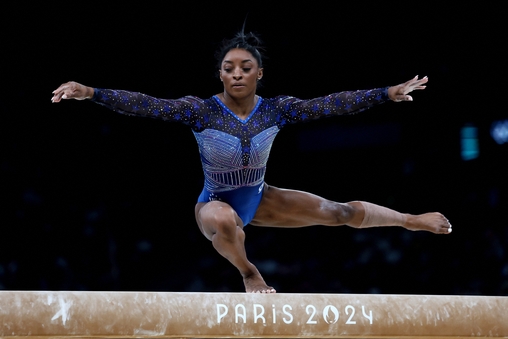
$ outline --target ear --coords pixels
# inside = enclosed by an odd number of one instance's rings
[[[258,81],[262,79],[261,78],[263,77],[263,68],[259,68],[257,76],[257,79]]]
[[[219,72],[219,76],[221,83],[223,81],[222,77],[222,73],[220,69],[218,72]]]

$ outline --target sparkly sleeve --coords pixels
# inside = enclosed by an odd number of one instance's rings
[[[179,122],[187,125],[198,131],[202,128],[204,113],[206,106],[203,100],[192,96],[188,96],[178,99],[159,99],[140,93],[121,90],[101,89],[95,88],[92,100],[97,103],[119,113],[131,116],[141,116],[160,119],[167,121]]]
[[[302,122],[335,115],[349,115],[361,112],[377,104],[383,103],[388,100],[388,87],[368,90],[348,91],[331,94],[326,96],[308,100],[303,100],[288,96],[278,97],[279,112],[278,119],[280,125]]]

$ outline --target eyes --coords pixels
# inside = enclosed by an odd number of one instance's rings
[[[227,67],[222,70],[227,73],[232,73],[234,69],[235,68]],[[242,71],[246,73],[248,73],[253,69],[250,67],[245,67],[241,69],[243,70]]]

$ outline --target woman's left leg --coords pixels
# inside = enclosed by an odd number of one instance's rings
[[[313,194],[301,191],[284,189],[266,185],[263,197],[254,218],[250,224],[257,226],[282,227],[300,227],[316,225],[335,226],[346,225],[357,228],[363,228],[381,226],[401,226],[411,230],[423,230],[438,234],[447,234],[451,232],[451,226],[447,219],[440,213],[427,213],[419,215],[403,214],[385,207],[362,201],[355,201],[344,203],[334,202]]]

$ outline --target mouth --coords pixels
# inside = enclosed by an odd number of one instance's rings
[[[239,88],[246,87],[242,84],[233,84],[232,87],[235,88]]]

